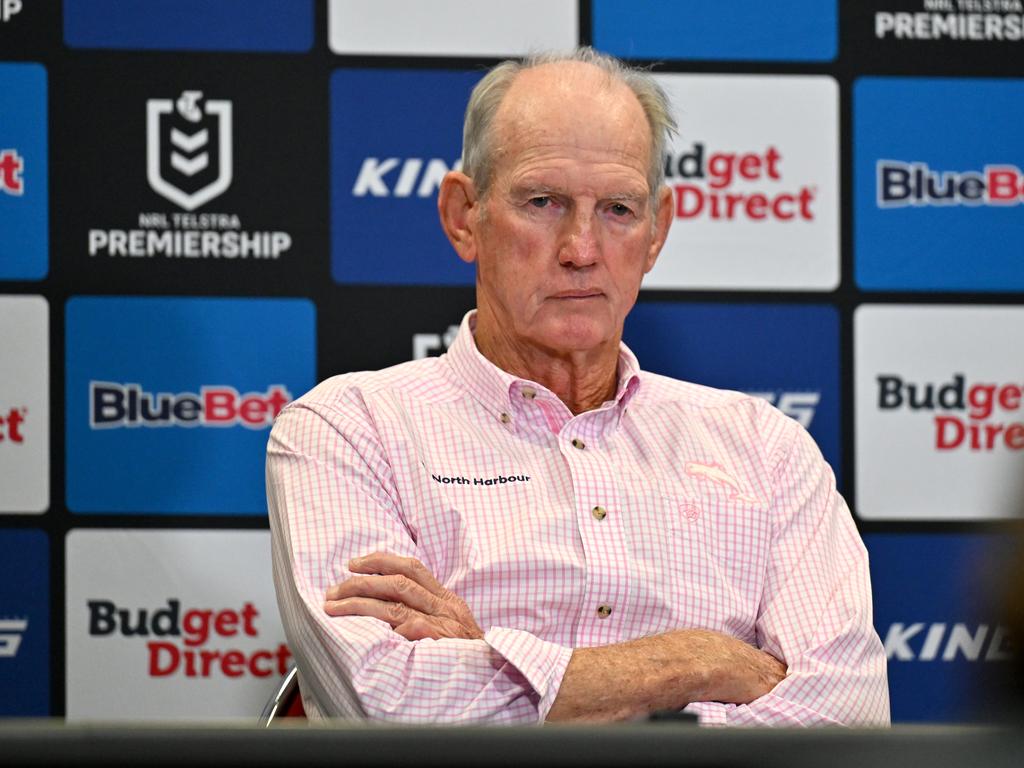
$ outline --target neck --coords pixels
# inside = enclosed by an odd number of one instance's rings
[[[531,344],[511,333],[511,329],[479,310],[474,337],[477,348],[482,355],[495,365],[510,374],[537,382],[556,394],[574,415],[596,408],[614,396],[616,391],[620,335],[595,349],[569,351],[548,349]]]

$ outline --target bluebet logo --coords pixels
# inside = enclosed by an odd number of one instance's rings
[[[91,381],[89,385],[91,406],[90,425],[93,429],[105,429],[121,427],[209,426],[218,427],[244,426],[254,430],[270,427],[281,410],[292,398],[287,389],[279,385],[271,386],[266,392],[241,394],[232,386],[204,386],[196,393],[148,393],[139,385]]]
[[[1017,214],[1024,199],[1024,162],[1019,127],[1024,120],[1024,79],[864,77],[853,83],[853,118],[854,266],[857,285],[868,290],[955,291],[1018,291],[1024,289],[1024,262],[1019,257],[1019,249],[1007,246],[1024,240],[1024,219]]]
[[[900,208],[908,206],[989,205],[1013,206],[1024,202],[1024,175],[1016,165],[986,165],[982,171],[934,171],[927,163],[880,160],[877,164],[877,200],[879,208]]]
[[[76,513],[266,514],[263,471],[267,434],[284,405],[315,384],[315,309],[309,301],[292,299],[236,299],[117,297],[73,297],[66,307],[67,504]]]

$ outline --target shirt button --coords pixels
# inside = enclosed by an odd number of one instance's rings
[[[598,607],[596,612],[599,618],[606,618],[611,615],[612,610],[611,606],[606,605],[602,605]]]
[[[607,516],[607,511],[603,507],[599,506],[595,506],[592,510],[593,517],[599,521],[603,520]]]
[[[524,399],[530,400],[534,399],[536,395],[536,390],[532,388],[528,387],[523,387],[521,390],[521,394]]]
[[[571,445],[575,448],[582,450],[585,448],[585,444],[581,439],[575,438],[571,441]]]
[[[510,417],[508,413],[504,412],[503,411],[500,415],[500,421],[504,424],[508,424],[510,421]]]

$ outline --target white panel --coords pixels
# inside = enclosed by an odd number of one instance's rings
[[[756,289],[833,290],[840,278],[838,119],[838,89],[835,80],[826,76],[665,75],[655,76],[669,94],[680,131],[670,151],[668,184],[673,188],[677,216],[658,262],[643,284],[645,288],[686,289]]]
[[[1019,517],[1024,493],[1024,414],[1019,393],[1024,383],[1024,308],[1011,307],[909,306],[867,305],[855,311],[856,503],[859,516],[869,519],[940,520]],[[989,413],[985,413],[986,384],[1007,389]],[[916,386],[915,408],[911,405],[908,384]],[[972,446],[972,428],[977,431],[979,441]]]
[[[282,667],[290,664],[272,582],[268,531],[196,531],[74,530],[67,536],[67,676],[67,714],[69,720],[202,720],[213,718],[255,718],[280,682]],[[127,626],[113,610],[127,612]]]
[[[49,374],[48,303],[41,296],[0,296],[0,513],[43,513],[49,508]]]
[[[329,44],[332,51],[342,54],[504,57],[524,54],[533,50],[570,49],[578,43],[578,10],[576,0],[490,0],[486,2],[471,0],[331,0],[329,8]]]

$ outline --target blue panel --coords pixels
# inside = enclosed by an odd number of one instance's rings
[[[39,530],[0,530],[0,717],[17,716],[45,717],[50,715],[50,643],[49,546],[47,536]]]
[[[313,0],[131,0],[64,0],[64,41],[69,47],[88,48],[172,50],[305,52],[311,49],[313,37]]]
[[[854,214],[855,276],[860,288],[881,290],[1024,291],[1024,261],[1020,257],[1024,223],[1020,205],[1024,200],[1024,150],[1019,131],[1024,118],[1024,81],[905,78],[861,78],[854,86]],[[927,178],[929,172],[936,175],[930,194],[921,195],[915,177]],[[966,193],[952,199],[939,197],[947,191],[957,192]],[[1003,166],[994,177],[992,166]]]
[[[1014,668],[1007,657],[1011,638],[1000,629],[1001,590],[1020,581],[1006,576],[1020,573],[1010,558],[1016,540],[1005,536],[973,534],[868,534],[863,536],[870,555],[875,625],[889,653],[888,669],[893,722],[938,722],[991,721],[1006,714],[1002,685]]]
[[[81,513],[123,512],[168,513],[265,514],[264,459],[270,421],[284,390],[290,398],[298,397],[315,383],[315,310],[308,300],[285,299],[114,298],[80,297],[68,301],[66,319],[67,506]],[[250,424],[230,416],[243,408],[227,387],[242,395],[257,393],[267,405],[252,404]],[[182,404],[170,414],[159,408],[160,393]],[[150,419],[136,416],[143,410],[130,404],[132,398],[146,402]],[[204,395],[203,388],[224,388],[225,394]]]
[[[48,271],[48,155],[47,128],[47,73],[42,65],[33,63],[1,63],[0,68],[0,279],[43,279]]]
[[[593,39],[595,47],[621,57],[643,59],[827,61],[836,59],[838,47],[838,4],[836,0],[728,0],[593,0]]]
[[[396,70],[337,70],[331,77],[331,227],[332,273],[336,282],[351,284],[398,284],[473,285],[476,270],[459,259],[440,227],[437,210],[437,182],[445,170],[453,166],[461,155],[462,120],[470,91],[483,74],[479,72]]]
[[[840,464],[838,317],[835,308],[820,306],[733,305],[657,303],[639,303],[627,317],[624,338],[646,370],[714,387],[767,394],[782,410],[797,418],[809,418],[809,430],[838,477]]]

